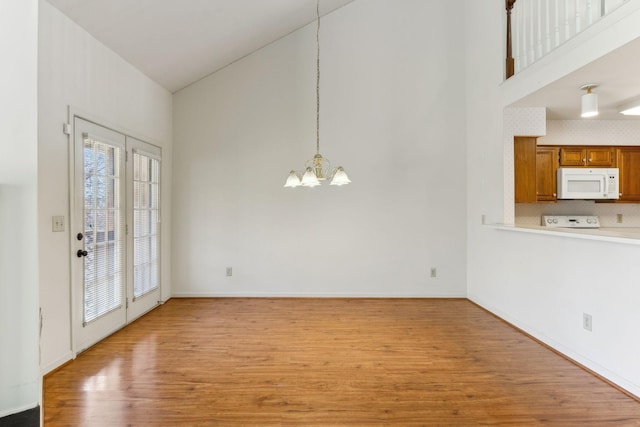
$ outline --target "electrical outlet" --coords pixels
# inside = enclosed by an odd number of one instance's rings
[[[437,277],[437,269],[434,267],[433,266],[430,270],[430,277],[434,278]]]
[[[65,217],[63,216],[53,216],[52,219],[52,231],[55,232],[64,232],[65,230]]]
[[[583,328],[588,331],[592,331],[592,317],[590,314],[584,313],[583,314]]]
[[[617,223],[623,223],[623,214],[618,214],[617,213],[616,218]]]
[[[226,275],[227,277],[231,277],[233,273],[232,268],[233,267],[226,267]]]

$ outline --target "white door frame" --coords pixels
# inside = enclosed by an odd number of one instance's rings
[[[126,161],[126,137],[122,134],[77,117],[73,121],[74,130],[73,135],[74,167],[73,181],[74,189],[72,196],[74,203],[73,219],[70,223],[71,236],[76,236],[75,244],[71,246],[72,269],[73,275],[72,288],[75,304],[72,308],[74,331],[75,352],[82,351],[125,325],[127,321],[126,304],[126,275],[127,271],[126,258]],[[115,183],[113,206],[116,207],[113,226],[113,235],[117,240],[114,248],[116,256],[112,259],[116,264],[112,266],[118,285],[118,305],[93,320],[85,322],[85,303],[84,299],[86,262],[97,256],[101,248],[106,257],[109,250],[109,212],[103,212],[103,244],[98,243],[100,225],[99,214],[94,219],[94,232],[90,233],[94,244],[95,252],[88,248],[89,234],[85,229],[85,143],[88,138],[107,144],[117,150],[114,166],[118,179]],[[105,263],[103,272],[109,277],[109,267]],[[93,178],[99,180],[98,175]]]
[[[130,139],[134,139],[146,145],[146,151],[161,158],[161,148],[157,145],[136,137],[121,127],[72,106],[68,106],[68,120],[64,127],[64,132],[68,135],[69,187],[69,229],[70,252],[70,286],[69,290],[70,306],[69,318],[70,318],[71,351],[73,359],[87,347],[77,340],[77,331],[82,325],[82,312],[78,315],[78,308],[82,302],[78,298],[78,292],[74,292],[73,286],[83,279],[78,277],[77,261],[76,252],[79,248],[75,230],[77,222],[75,188],[75,130],[73,125],[75,117],[121,134]],[[136,310],[136,316],[127,316],[127,324],[154,308],[162,303],[162,292],[161,285],[163,279],[161,275],[162,267],[157,271],[160,276],[158,290],[154,295],[146,295],[140,300],[146,300],[144,310]],[[127,235],[127,264],[131,253],[129,247],[131,239]],[[130,275],[129,268],[127,268],[127,286],[129,286]],[[127,155],[131,157],[130,148],[126,146]],[[128,187],[126,191],[127,204],[129,202]],[[129,222],[129,212],[126,212],[125,216]],[[125,165],[125,170],[129,171],[129,166]],[[162,265],[162,259],[159,255],[159,260]],[[110,333],[100,338],[105,338]],[[162,250],[158,249],[160,255]]]

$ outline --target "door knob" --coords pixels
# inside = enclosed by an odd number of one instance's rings
[[[89,254],[88,253],[86,250],[79,249],[77,252],[77,256],[78,258],[85,257]]]

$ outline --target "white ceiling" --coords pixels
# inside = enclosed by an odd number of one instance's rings
[[[630,117],[619,114],[620,105],[633,100],[637,100],[640,96],[640,39],[637,39],[602,57],[580,69],[558,80],[515,103],[514,106],[541,107],[547,107],[547,118],[552,119],[580,119],[581,97],[585,92],[579,88],[585,84],[594,83],[599,85],[593,92],[598,94],[599,114],[595,119],[607,119],[638,120],[640,117]]]
[[[294,31],[314,21],[316,12],[316,0],[47,0],[100,41],[168,90],[174,92],[204,77]],[[594,82],[600,86],[593,91],[599,94],[600,119],[630,119],[618,114],[618,105],[640,95],[640,38],[515,103],[515,106],[547,107],[549,119],[580,119],[581,85]],[[320,0],[321,16],[349,3],[354,0]]]
[[[316,17],[316,0],[47,0],[54,6],[123,58],[170,91],[174,92],[210,74],[264,46],[314,21]],[[324,15],[349,3],[354,0],[320,0],[320,14]]]

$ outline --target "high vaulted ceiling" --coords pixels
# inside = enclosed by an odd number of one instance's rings
[[[316,0],[47,0],[107,46],[171,92],[175,92],[278,39],[314,21],[316,16]],[[547,107],[549,119],[580,119],[580,86],[587,83],[600,84],[596,91],[600,99],[600,119],[640,119],[620,116],[617,109],[621,103],[640,96],[640,55],[640,39],[623,47],[518,101],[513,105]],[[320,0],[320,14],[325,15],[354,0]]]
[[[316,17],[316,0],[47,0],[104,44],[171,92],[179,90],[266,45],[314,21]],[[354,0],[320,0],[320,14],[324,15],[349,3]]]

